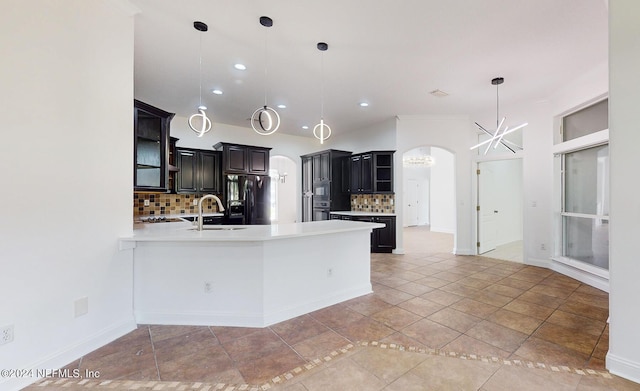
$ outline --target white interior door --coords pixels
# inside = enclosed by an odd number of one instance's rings
[[[495,202],[497,192],[499,191],[494,173],[490,166],[479,162],[478,167],[479,171],[478,178],[478,204],[479,208],[478,215],[478,254],[482,254],[495,249],[497,240],[497,206]]]
[[[407,182],[407,187],[405,190],[405,226],[414,226],[418,225],[418,180],[409,179]]]

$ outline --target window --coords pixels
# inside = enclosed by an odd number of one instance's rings
[[[562,120],[562,141],[568,141],[600,131],[604,129],[608,129],[608,100],[605,100],[566,116]]]
[[[561,123],[560,142],[553,147],[556,157],[560,159],[561,187],[560,223],[561,225],[559,243],[556,253],[559,261],[569,263],[574,266],[582,264],[584,270],[609,270],[609,163],[608,130],[608,101],[605,100],[563,117]]]
[[[564,183],[563,187],[564,201],[562,214],[563,218],[563,248],[562,255],[595,266],[608,270],[609,266],[608,243],[609,234],[608,229],[609,215],[609,180],[608,173],[609,159],[608,144],[564,154]]]

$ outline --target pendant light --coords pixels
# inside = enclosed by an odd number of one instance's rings
[[[323,119],[324,111],[324,71],[323,52],[328,50],[328,44],[323,42],[317,43],[317,48],[321,53],[321,115],[320,122],[313,129],[313,136],[319,139],[321,144],[330,137],[332,132],[330,127],[324,123],[324,117]]]
[[[280,125],[280,118],[276,110],[267,105],[267,86],[268,82],[267,71],[267,35],[265,32],[265,94],[264,105],[254,111],[251,117],[251,126],[255,132],[261,135],[270,135],[277,131]],[[273,25],[272,19],[266,16],[262,16],[259,20],[261,25],[268,28]]]
[[[499,95],[498,88],[500,84],[504,83],[504,78],[500,77],[497,77],[491,80],[491,84],[496,86],[496,130],[492,133],[476,122],[475,125],[485,133],[491,136],[491,138],[470,148],[472,150],[484,145],[488,144],[484,154],[486,155],[489,150],[493,145],[494,150],[499,144],[503,146],[513,153],[516,153],[516,149],[521,150],[524,148],[504,139],[504,135],[511,133],[528,125],[528,123],[525,123],[512,128],[505,126],[504,130],[502,127],[507,117],[503,117],[502,120],[499,120]]]
[[[202,103],[202,35],[200,35],[200,48],[199,71],[199,102],[198,113],[191,115],[188,121],[189,127],[200,137],[211,130],[212,126],[211,120],[206,116],[206,107]],[[195,29],[203,33],[208,31],[208,26],[204,23],[196,20],[193,24]]]

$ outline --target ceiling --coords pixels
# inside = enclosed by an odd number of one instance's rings
[[[302,129],[302,125],[314,126],[320,120],[322,100],[324,104],[324,118],[336,134],[365,128],[400,115],[439,114],[468,114],[496,110],[496,91],[490,79],[503,76],[506,82],[500,86],[500,105],[542,102],[567,81],[607,61],[607,1],[601,0],[320,0],[131,0],[141,11],[135,18],[135,98],[187,118],[198,110],[200,84],[203,102],[214,122],[249,127],[251,114],[265,103],[265,88],[268,106],[286,104],[286,109],[277,109],[283,119],[279,132],[311,137],[311,131]],[[194,30],[193,21],[204,21],[210,29],[204,33]],[[259,24],[260,15],[273,18],[273,27],[267,28]],[[315,45],[322,41],[329,45],[328,51],[320,52]],[[437,89],[449,93],[444,97],[435,97],[429,93]],[[234,63],[246,64],[245,72],[234,69]],[[222,89],[223,95],[211,94],[213,88]],[[360,101],[369,103],[369,107],[359,107]]]

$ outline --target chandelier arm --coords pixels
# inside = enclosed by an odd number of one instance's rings
[[[522,150],[523,148],[520,146],[516,144],[515,143],[508,140],[502,140],[504,144],[505,143],[506,143],[518,149]]]
[[[522,150],[522,147],[519,146],[507,140],[501,139],[500,142],[505,148],[509,149],[512,153],[516,153],[516,151],[507,145],[506,146],[505,142],[510,144]],[[476,122],[475,123],[477,127],[488,135],[489,135],[493,137],[495,136],[489,131]]]

